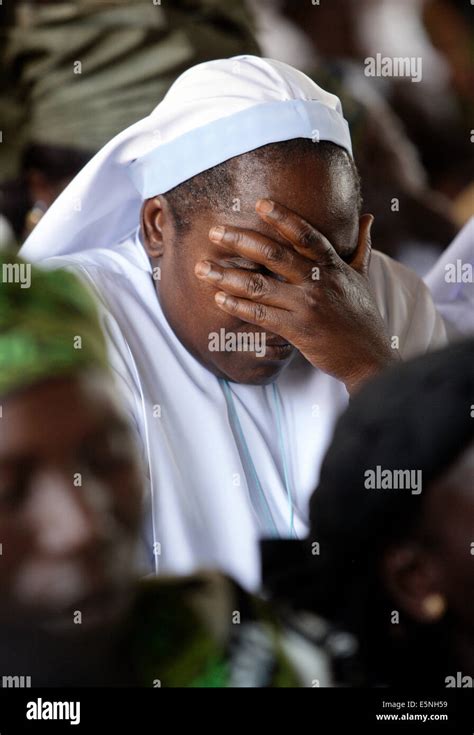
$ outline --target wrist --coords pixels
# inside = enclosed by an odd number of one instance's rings
[[[364,383],[372,378],[385,369],[396,363],[401,361],[401,357],[398,350],[389,349],[389,351],[367,363],[360,364],[347,376],[343,380],[348,393],[351,395],[358,391]]]

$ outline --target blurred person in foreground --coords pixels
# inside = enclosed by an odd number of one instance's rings
[[[246,594],[229,579],[212,572],[182,579],[175,578],[138,582],[135,563],[143,496],[137,458],[131,432],[116,398],[112,375],[107,365],[105,344],[91,296],[73,275],[61,271],[41,272],[7,253],[0,258],[0,398],[2,411],[0,438],[0,686],[15,687],[16,676],[30,677],[31,686],[81,686],[86,685],[155,686],[312,686],[315,679],[322,685],[331,683],[330,629],[317,619],[312,620],[313,642],[309,642],[307,619],[304,633],[288,626],[261,601]]]
[[[258,541],[262,536],[301,537],[307,533],[307,505],[335,419],[362,383],[391,363],[444,344],[445,330],[426,287],[415,274],[370,247],[371,214],[362,214],[358,174],[353,160],[350,131],[339,101],[299,71],[281,62],[248,55],[198,64],[182,74],[153,113],[116,136],[86,166],[59,197],[22,247],[24,256],[52,267],[71,267],[92,287],[100,306],[111,361],[139,437],[149,482],[147,525],[149,560],[154,571],[187,573],[200,566],[221,568],[250,590],[260,587]]]
[[[420,358],[386,372],[361,390],[339,421],[322,467],[320,482],[310,501],[311,529],[306,541],[266,541],[263,545],[264,582],[274,600],[284,601],[293,609],[317,612],[356,635],[360,646],[360,684],[372,686],[387,685],[473,687],[474,672],[474,344],[472,340]]]

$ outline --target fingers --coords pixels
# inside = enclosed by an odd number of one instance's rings
[[[369,214],[363,214],[360,219],[358,244],[354,256],[350,262],[350,266],[362,275],[367,276],[370,263],[372,246],[371,245],[371,229],[374,219],[373,215]]]
[[[259,199],[256,205],[256,210],[262,218],[292,244],[296,251],[305,257],[329,265],[336,265],[340,263],[340,258],[331,244],[323,234],[298,215],[280,204],[267,199]]]
[[[221,245],[226,249],[242,256],[247,260],[260,264],[276,275],[282,276],[291,283],[297,283],[311,276],[311,264],[292,249],[276,242],[254,231],[237,229],[237,228],[219,226],[211,228],[209,238],[215,243]]]
[[[260,303],[243,299],[218,291],[215,295],[215,300],[218,306],[224,311],[236,317],[245,322],[257,325],[277,334],[281,334],[281,330],[283,311],[279,309]]]
[[[231,268],[224,268],[208,261],[200,261],[195,268],[195,272],[199,279],[205,280],[220,290],[232,295],[281,308],[289,308],[294,294],[294,287],[258,272],[243,269]]]

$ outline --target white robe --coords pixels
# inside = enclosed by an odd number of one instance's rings
[[[444,320],[448,336],[450,341],[473,336],[474,332],[474,285],[473,280],[474,258],[474,217],[471,217],[431,270],[425,277],[425,281],[431,292],[437,308]]]
[[[47,267],[70,267],[87,281],[99,299],[102,319],[118,384],[136,428],[148,474],[151,528],[148,537],[149,557],[159,572],[188,573],[200,567],[217,567],[230,574],[248,589],[257,589],[260,579],[258,541],[262,530],[250,500],[244,466],[229,423],[224,395],[217,379],[188,352],[173,333],[160,308],[148,258],[138,238],[132,238],[111,249],[98,249],[45,260]],[[317,484],[321,462],[336,419],[347,404],[348,396],[344,384],[319,371],[299,356],[282,372],[277,382],[282,401],[282,424],[287,444],[290,482],[294,490],[294,527],[298,538],[306,534],[308,501]],[[398,337],[402,357],[408,357],[442,345],[445,341],[444,326],[421,279],[380,252],[373,252],[370,277],[374,295],[390,336]],[[285,485],[271,386],[230,385],[247,445],[281,537],[290,535],[290,508]]]

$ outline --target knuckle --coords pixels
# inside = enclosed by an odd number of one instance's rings
[[[298,235],[298,239],[300,243],[303,247],[313,247],[316,243],[316,237],[315,233],[313,229],[310,225],[303,225],[299,230]]]
[[[238,230],[233,235],[234,239],[234,243],[238,245],[245,245],[247,238],[245,233]]]
[[[260,274],[255,274],[248,278],[248,282],[247,289],[249,294],[253,296],[262,296],[266,294],[268,290],[267,282],[265,278]]]
[[[262,253],[265,258],[268,262],[277,263],[281,262],[283,258],[283,253],[282,248],[273,244],[266,244],[262,246]]]
[[[264,305],[260,304],[255,304],[254,308],[254,312],[255,320],[258,322],[262,322],[265,320],[266,316],[266,309]]]
[[[321,299],[319,292],[319,289],[312,288],[307,290],[305,294],[305,302],[307,306],[310,310],[316,309],[320,305]]]

